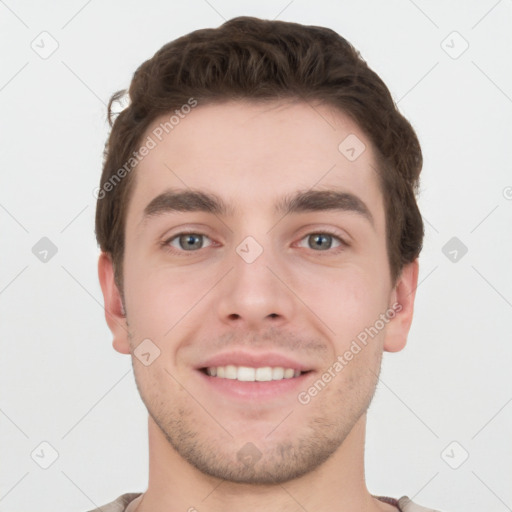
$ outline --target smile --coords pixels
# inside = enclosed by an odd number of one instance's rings
[[[280,367],[274,367],[266,366],[257,368],[244,366],[227,365],[225,366],[213,366],[202,369],[207,375],[223,379],[228,379],[249,382],[253,382],[258,381],[262,382],[289,379],[300,376],[303,372],[297,369]]]

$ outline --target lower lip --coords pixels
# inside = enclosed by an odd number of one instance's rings
[[[298,377],[286,379],[267,381],[241,381],[234,379],[221,378],[210,376],[198,370],[199,375],[209,388],[234,398],[240,398],[246,400],[268,399],[281,396],[293,392],[298,393],[307,389],[306,380],[309,380],[314,372],[303,373]]]

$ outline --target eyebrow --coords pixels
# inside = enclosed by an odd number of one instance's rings
[[[299,191],[281,198],[274,206],[275,213],[285,216],[291,214],[324,211],[342,211],[355,213],[364,218],[374,227],[374,219],[367,205],[357,196],[349,192],[329,189],[327,190],[315,190]],[[145,208],[143,214],[143,223],[150,218],[173,212],[203,212],[221,216],[232,217],[236,215],[236,209],[229,205],[221,198],[214,193],[190,189],[186,190],[170,189],[155,197]]]

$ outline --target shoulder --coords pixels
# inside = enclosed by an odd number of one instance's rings
[[[127,506],[134,500],[142,494],[140,493],[127,493],[120,496],[115,500],[109,503],[98,508],[94,509],[88,512],[125,512]]]
[[[440,512],[438,510],[421,506],[415,503],[409,498],[406,495],[397,500],[401,512]]]

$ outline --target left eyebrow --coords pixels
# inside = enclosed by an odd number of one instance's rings
[[[375,230],[374,219],[367,205],[357,196],[349,192],[333,190],[308,190],[310,191],[299,192],[281,199],[276,205],[276,212],[285,215],[304,212],[337,210],[340,211],[354,212],[367,220]]]
[[[349,192],[333,190],[310,190],[306,191],[300,191],[282,198],[275,204],[274,209],[276,214],[286,215],[300,213],[326,211],[344,211],[357,213],[364,218],[375,228],[374,219],[367,205],[357,196]],[[227,203],[223,199],[212,193],[193,189],[183,190],[170,189],[157,196],[145,207],[142,220],[146,221],[151,217],[171,212],[204,212],[216,215],[233,217],[236,213],[236,209]]]

